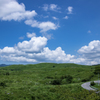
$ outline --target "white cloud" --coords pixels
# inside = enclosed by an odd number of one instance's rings
[[[84,53],[96,53],[100,51],[100,41],[98,40],[93,40],[95,41],[91,41],[88,46],[84,46],[79,49],[78,52],[83,54]]]
[[[0,19],[2,20],[6,20],[4,21],[9,20],[9,21],[12,20],[19,21],[24,19],[28,19],[32,18],[38,14],[34,11],[36,10],[28,11],[25,10],[25,5],[23,3],[19,4],[16,0],[1,0],[0,3]]]
[[[23,38],[24,40],[24,36],[18,38],[22,40]]]
[[[37,52],[41,52],[41,51],[47,43],[47,38],[43,37],[32,37],[30,41],[23,41],[22,43],[20,42],[18,43],[16,48],[19,50],[23,51],[24,52],[34,52],[32,53]]]
[[[15,53],[15,49],[12,47],[5,47],[2,49],[0,49],[0,53],[9,53],[7,54],[11,53]]]
[[[59,19],[55,17],[51,17],[55,20],[57,20]]]
[[[43,51],[43,52],[37,54],[35,55],[39,58],[43,57],[41,58],[45,58],[44,61],[51,62],[60,62],[58,63],[63,62],[69,62],[71,58],[72,60],[74,57],[74,55],[67,54],[67,56],[65,53],[62,49],[61,47],[56,48],[55,50],[51,50],[47,47],[45,47]]]
[[[73,7],[70,6],[67,8],[68,12],[67,14],[72,14]]]
[[[65,16],[64,19],[68,19],[68,16]]]
[[[49,40],[50,39],[54,37],[52,37],[53,35],[54,34],[49,34],[45,32],[41,34],[44,36]]]
[[[91,33],[90,29],[87,33]]]
[[[48,18],[50,16],[44,16],[44,18]]]
[[[70,62],[70,60],[74,58],[74,55],[69,55],[71,54],[66,55],[65,53],[61,48],[61,47],[56,48],[55,50],[51,50],[47,47],[46,47],[42,49],[44,50],[39,53],[26,53],[18,55],[17,53],[12,54],[12,52],[9,53],[9,55],[5,54],[2,54],[1,57],[2,60],[14,62],[32,62],[30,63],[39,62],[53,62],[61,63],[65,62],[63,63],[67,62],[65,63]]]
[[[27,36],[29,38],[31,38],[36,36],[36,34],[34,33],[29,33],[28,31]]]
[[[47,11],[49,6],[47,5],[49,4],[44,4],[44,6],[42,8],[46,11]]]
[[[33,37],[28,41],[23,41],[22,43],[20,42],[14,47],[5,47],[2,49],[0,49],[0,57],[2,60],[14,62],[28,62],[26,63],[31,62],[31,63],[36,62],[60,62],[58,63],[63,62],[68,62],[75,57],[73,56],[75,55],[65,54],[65,53],[62,49],[61,47],[56,48],[55,50],[51,50],[47,47],[45,47],[47,43],[47,38],[43,37]]]
[[[63,51],[61,47],[58,47],[54,50],[50,50],[47,46],[46,48],[47,40],[49,40],[45,37],[35,37],[35,36],[33,37],[29,36],[31,39],[28,41],[19,42],[16,46],[12,47],[5,47],[2,49],[0,49],[0,59],[4,61],[17,62],[26,63],[43,62],[47,62],[64,63],[72,63],[83,64],[90,65],[99,64],[100,62],[100,41],[98,40],[91,41],[88,45],[89,46],[84,46],[79,49],[78,52],[80,54],[79,57],[74,55],[68,54],[66,54],[64,50]],[[30,33],[27,35],[31,35]]]
[[[25,24],[30,25],[32,26],[30,27],[36,27],[40,29],[42,30],[39,32],[45,32],[49,30],[56,30],[59,26],[49,21],[45,22],[38,22],[35,20],[27,20],[26,19]]]
[[[41,32],[45,32],[49,30],[56,30],[58,26],[53,23],[49,21],[47,22],[41,22],[38,27],[39,28],[41,29]]]
[[[34,20],[27,20],[26,19],[25,24],[30,25],[32,26],[30,27],[38,27],[39,23],[38,21]]]
[[[16,55],[21,55],[26,54],[24,52],[20,51],[15,47],[6,47],[8,46],[4,47],[3,49],[0,49],[0,56],[7,56],[12,55],[13,57],[16,53]]]
[[[54,4],[50,4],[50,10],[55,11],[57,11],[61,8],[59,7],[58,6]]]
[[[17,62],[22,63],[33,63],[38,62],[34,59],[30,59],[26,57],[22,56],[17,56],[7,55],[9,56],[5,55],[3,57],[2,55],[2,60],[6,60],[4,61],[19,63]],[[9,58],[9,59],[8,60],[8,58]]]
[[[98,40],[94,40],[90,42],[88,46],[84,46],[79,49],[78,52],[79,53],[81,54],[81,58],[82,56],[85,60],[86,58],[86,64],[98,64],[100,61],[99,57],[100,59],[100,41]]]
[[[54,4],[49,4],[51,5],[45,4],[44,5],[42,8],[46,11],[51,10],[51,11],[60,12],[59,10],[62,8],[58,7],[58,5]]]

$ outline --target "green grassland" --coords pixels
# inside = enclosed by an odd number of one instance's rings
[[[99,92],[100,90],[100,83],[98,86],[98,83],[95,83],[96,84],[92,87],[94,87],[98,89]]]
[[[0,70],[0,100],[100,100],[100,93],[97,94],[93,91],[89,91],[82,88],[81,85],[82,84],[88,81],[93,81],[98,79],[98,75],[94,74],[95,66],[89,66],[73,64],[69,63],[70,64],[65,64],[47,63],[39,63],[41,64],[37,64],[31,65],[33,64],[23,65],[13,65],[5,67],[1,67]]]

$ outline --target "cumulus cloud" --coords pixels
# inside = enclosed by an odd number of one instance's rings
[[[31,38],[36,36],[36,34],[34,33],[29,33],[28,31],[27,36],[29,38]]]
[[[68,19],[68,16],[65,16],[64,19]]]
[[[34,59],[30,59],[26,57],[22,56],[14,56],[10,55],[6,56],[8,55],[3,55],[2,58],[2,60],[10,62],[23,63],[33,63],[38,62]],[[8,60],[8,58],[9,58],[9,59]]]
[[[89,46],[84,45],[86,46],[81,47],[78,51],[78,53],[80,53],[83,58],[87,60],[86,63],[89,64],[98,64],[100,61],[99,57],[100,59],[100,41],[98,40],[94,40],[92,41],[87,45]]]
[[[65,51],[63,51],[61,47],[57,47],[55,50],[51,50],[47,47],[45,47],[47,43],[47,38],[43,37],[33,37],[28,41],[19,42],[16,46],[12,47],[5,47],[2,49],[0,49],[0,58],[3,60],[13,62],[24,62],[22,63],[26,62],[28,63],[32,62],[30,63],[39,62],[60,62],[58,63],[63,62],[70,62],[71,59],[74,59],[75,56],[74,55],[66,54]]]
[[[49,10],[57,12],[61,12],[59,11],[61,8],[57,6],[59,5],[53,4],[49,4],[51,5],[46,4],[45,3],[43,7],[42,7],[44,11],[48,11]]]
[[[41,31],[39,32],[45,32],[49,30],[56,30],[59,26],[55,24],[54,23],[49,21],[45,22],[39,22],[35,20],[27,20],[26,19],[25,24],[30,25],[32,26],[30,27],[36,27],[40,29]]]
[[[98,40],[93,40],[95,41],[91,41],[88,46],[84,46],[79,49],[78,52],[83,54],[84,52],[84,54],[87,53],[95,53],[100,52],[100,41]]]
[[[18,43],[16,48],[19,50],[24,51],[22,52],[27,52],[31,53],[34,52],[32,53],[37,52],[41,52],[41,51],[47,43],[47,38],[43,37],[32,37],[31,40],[27,41],[23,41],[22,43],[20,42]]]
[[[49,47],[46,47],[48,39],[45,37],[40,37],[42,36],[38,37],[34,36],[30,33],[26,34],[29,36],[30,40],[28,41],[19,42],[16,46],[12,47],[9,47],[7,46],[2,49],[0,49],[0,59],[4,61],[14,62],[17,63],[15,62],[24,63],[33,63],[38,62],[36,63],[43,62],[47,62],[64,63],[72,63],[83,64],[90,65],[99,64],[100,60],[100,41],[98,40],[91,41],[86,47],[86,45],[82,47],[78,50],[79,56],[72,55],[70,54],[66,54],[64,50],[63,51],[61,47],[58,47],[54,50],[50,50]]]
[[[68,12],[67,14],[72,14],[73,7],[70,6],[67,8]]]
[[[34,55],[32,54],[35,54],[41,52],[42,52],[42,51],[44,47],[47,43],[47,38],[43,37],[33,37],[28,41],[19,42],[17,45],[18,46],[10,47],[5,47],[2,49],[0,49],[0,56],[1,60],[15,62],[37,62],[38,59],[29,57],[32,55],[33,55],[34,58]]]
[[[6,54],[4,53],[8,54],[11,53],[15,53],[17,51],[12,47],[5,47],[2,49],[0,49],[0,53]]]
[[[25,10],[25,5],[23,3],[19,4],[16,0],[0,0],[0,19],[2,20],[6,20],[4,21],[8,20],[8,21],[12,20],[19,21],[24,19],[28,19],[32,18],[38,14],[34,11],[36,10],[28,11]]]
[[[38,27],[39,23],[37,20],[26,20],[25,23],[26,24],[31,26],[32,27]]]
[[[58,26],[53,23],[49,21],[47,22],[41,22],[38,27],[39,28],[41,29],[41,32],[45,32],[49,30],[56,30]]]
[[[44,51],[35,55],[40,58],[42,58],[40,57],[45,58],[44,61],[53,62],[69,62],[70,60],[70,59],[74,58],[74,55],[67,54],[67,56],[65,53],[62,49],[61,47],[57,47],[55,50],[51,50],[47,47],[46,47],[42,50]]]

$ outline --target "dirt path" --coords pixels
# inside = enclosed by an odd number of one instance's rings
[[[81,86],[85,89],[90,90],[94,90],[94,91],[96,90],[90,87],[90,82],[85,82],[87,83],[83,83]],[[94,83],[98,83],[98,81],[94,81]],[[100,84],[100,79],[99,82]]]

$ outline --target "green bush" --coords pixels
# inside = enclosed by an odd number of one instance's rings
[[[6,85],[6,83],[4,82],[0,82],[0,86],[5,87]]]
[[[94,86],[95,85],[94,81],[89,84],[92,86]]]
[[[62,80],[58,79],[56,79],[50,82],[52,83],[50,84],[55,85],[61,85]]]
[[[6,75],[10,75],[10,73],[8,72],[6,72]]]
[[[64,82],[62,83],[66,83],[67,82],[67,83],[71,83],[73,78],[72,76],[68,75],[64,75],[59,78]],[[65,81],[66,79],[66,82]]]
[[[82,82],[86,82],[90,80],[87,78],[86,79],[82,79]]]
[[[67,83],[66,79],[63,79],[62,82],[62,84],[67,84]]]
[[[64,79],[68,77],[65,75],[64,75],[60,77],[60,79]]]
[[[51,76],[48,76],[45,78],[50,79],[55,79]]]
[[[67,83],[71,83],[73,78],[72,76],[68,75],[66,78]]]
[[[53,68],[55,67],[54,65]]]

